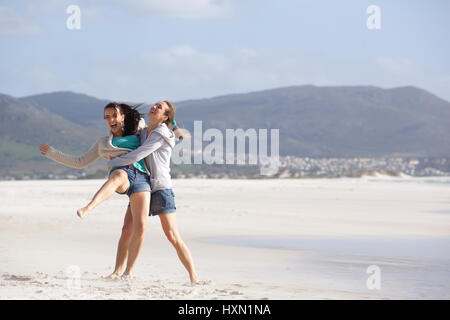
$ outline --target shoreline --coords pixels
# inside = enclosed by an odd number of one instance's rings
[[[330,175],[320,176],[309,175],[307,176],[276,176],[272,177],[264,176],[238,176],[214,177],[206,175],[201,175],[185,177],[172,177],[172,180],[198,180],[196,179],[205,180],[254,180],[258,181],[271,180],[324,180],[347,179],[450,179],[450,174],[444,175],[414,176],[402,173],[391,174],[384,174],[376,172],[372,174],[363,174],[334,176]],[[103,177],[86,178],[82,177],[73,176],[68,178],[47,178],[41,177],[37,178],[23,177],[17,178],[17,177],[5,179],[0,178],[0,182],[13,181],[73,181],[96,180],[101,180]]]

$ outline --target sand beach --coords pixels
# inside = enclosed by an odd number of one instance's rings
[[[115,195],[83,220],[76,216],[76,210],[88,202],[103,180],[68,180],[0,181],[0,299],[240,299],[450,299],[450,178],[368,177],[356,179],[304,179],[248,180],[173,179],[179,229],[192,254],[202,283],[193,287],[171,244],[166,240],[157,217],[149,218],[146,239],[131,280],[106,280],[102,278],[112,272],[123,219],[128,202],[125,196]],[[368,284],[370,265],[379,269],[379,288],[371,288]]]

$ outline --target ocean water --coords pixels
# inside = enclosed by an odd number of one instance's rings
[[[385,182],[387,181],[397,183],[406,183],[411,184],[409,183],[418,184],[429,184],[442,185],[446,185],[450,186],[450,177],[445,176],[447,177],[393,177],[371,178],[372,177],[364,178],[360,178],[372,182]]]
[[[304,237],[275,237],[235,236],[233,237],[218,237],[201,239],[202,241],[213,244],[262,248],[297,250],[303,253],[278,270],[273,270],[274,275],[287,280],[300,288],[317,287],[343,292],[360,293],[363,297],[382,299],[450,299],[450,237],[381,238],[373,237],[342,238]],[[377,266],[380,271],[380,289],[373,290],[368,287],[367,282],[371,275],[368,271],[369,266]]]
[[[210,243],[237,246],[294,250],[324,252],[330,252],[342,254],[365,255],[387,257],[440,260],[450,262],[450,237],[423,237],[401,238],[390,238],[366,237],[344,238],[308,237],[248,236],[235,236],[231,237],[220,237],[201,239],[204,241]]]

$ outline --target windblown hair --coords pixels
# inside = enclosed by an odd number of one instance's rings
[[[168,108],[168,109],[165,114],[168,116],[168,119],[164,122],[169,128],[175,118],[175,107],[169,101],[165,100],[163,102],[167,104]]]
[[[129,104],[112,102],[105,106],[104,110],[111,108],[114,109],[121,114],[125,115],[124,124],[123,123],[124,132],[123,136],[127,136],[136,134],[138,129],[139,123],[143,115],[136,110],[141,105],[136,105],[132,106],[128,105]]]
[[[168,105],[168,109],[165,114],[169,117],[168,118],[164,123],[170,128],[171,128],[175,135],[179,140],[183,140],[184,138],[188,138],[191,136],[186,133],[177,125],[171,125],[174,121],[175,117],[175,107],[169,101],[165,100],[163,101]]]

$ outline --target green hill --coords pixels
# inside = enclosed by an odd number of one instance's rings
[[[14,98],[0,93],[0,176],[5,176],[22,173],[27,174],[72,172],[74,170],[55,163],[49,167],[50,161],[39,154],[39,144],[44,143],[51,145],[65,152],[73,154],[80,154],[85,151],[102,135],[107,134],[105,129],[86,127],[70,122],[62,117],[41,109],[29,102]],[[96,165],[89,170],[96,170],[104,166],[104,162]]]
[[[83,126],[98,127],[104,127],[103,114],[103,108],[110,101],[95,98],[87,95],[66,91],[62,91],[60,92],[46,93],[22,98],[19,100],[26,102],[30,102],[39,108],[60,116],[72,122]]]
[[[227,128],[280,128],[280,154],[311,157],[368,157],[391,156],[450,156],[450,103],[435,96],[419,88],[407,87],[388,89],[367,86],[335,87],[297,86],[249,93],[222,96],[209,99],[192,100],[177,103],[177,120],[192,132],[194,120],[203,120],[203,130],[214,127],[223,130]]]
[[[385,89],[369,86],[331,87],[297,86],[240,94],[226,95],[212,98],[175,102],[177,122],[192,132],[194,120],[203,120],[203,131],[209,128],[217,128],[221,130],[243,128],[267,129],[280,128],[280,154],[304,157],[446,157],[450,156],[450,103],[420,88],[408,87]],[[102,118],[103,108],[109,101],[71,92],[55,92],[21,98],[0,94],[0,176],[11,174],[31,174],[72,173],[77,171],[52,162],[41,156],[37,148],[40,143],[47,143],[68,153],[79,154],[85,151],[101,136],[106,134],[107,130]],[[100,161],[84,172],[93,173],[104,169],[105,161]],[[148,105],[140,111],[147,112]]]

